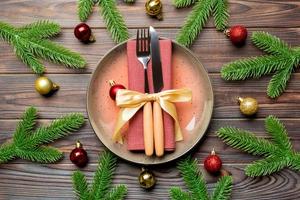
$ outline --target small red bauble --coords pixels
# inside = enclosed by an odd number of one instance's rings
[[[79,167],[83,167],[87,164],[88,160],[87,152],[82,148],[82,144],[78,141],[76,143],[76,148],[73,149],[70,154],[70,159],[72,163]]]
[[[241,46],[245,44],[247,37],[247,29],[243,26],[239,25],[235,25],[237,26],[234,26],[229,29],[225,30],[225,34],[229,37],[232,43],[237,46]]]
[[[85,23],[81,23],[77,25],[74,29],[74,34],[77,39],[81,41],[86,43],[89,42],[94,42],[95,40],[93,35],[92,34],[91,28],[86,24]]]
[[[115,84],[115,82],[111,80],[110,79],[109,83],[111,87],[109,91],[109,94],[112,100],[115,100],[116,98],[117,91],[120,89],[126,89],[125,86],[124,86],[120,84]]]
[[[209,156],[205,159],[204,164],[205,169],[209,172],[213,174],[215,174],[219,172],[220,172],[222,166],[222,162],[219,156],[215,154],[215,153],[214,149]]]

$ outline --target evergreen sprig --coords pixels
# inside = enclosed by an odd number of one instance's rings
[[[110,190],[112,182],[112,178],[116,167],[117,158],[108,152],[104,152],[99,159],[98,164],[97,170],[94,176],[92,184],[90,188],[83,173],[79,171],[74,172],[72,177],[73,181],[73,187],[75,192],[78,199],[83,200],[96,200],[100,199],[111,200],[123,200],[127,193],[127,187],[123,185],[119,185],[115,187]]]
[[[205,181],[202,174],[197,166],[197,162],[190,157],[188,157],[183,160],[179,162],[178,167],[188,188],[191,192],[186,192],[177,187],[172,187],[170,190],[170,195],[172,200],[226,200],[230,198],[232,187],[232,181],[233,181],[231,176],[224,176],[217,182],[216,187],[211,197],[208,193]]]
[[[194,4],[197,0],[173,0],[173,5],[177,8],[181,8],[190,6]]]
[[[46,39],[52,37],[56,35],[60,32],[60,26],[55,23],[47,21],[38,21],[19,28],[14,27],[9,24],[0,21],[0,38],[6,41],[13,46],[17,56],[29,67],[37,74],[42,74],[45,70],[45,66],[39,61],[39,57],[40,58],[74,68],[84,68],[87,62],[77,53],[73,52],[62,46],[54,43]]]
[[[267,55],[239,60],[229,63],[222,67],[221,74],[222,78],[226,80],[244,80],[250,78],[259,78],[262,76],[269,74],[274,73],[270,82],[267,89],[267,95],[272,98],[275,98],[279,96],[283,93],[292,74],[295,68],[299,67],[300,61],[300,47],[291,48],[288,44],[276,37],[268,33],[264,32],[254,32],[251,39],[255,46],[271,55]]]
[[[98,4],[100,8],[100,12],[106,24],[107,28],[110,33],[113,40],[118,43],[122,42],[128,39],[129,38],[129,34],[128,29],[123,18],[121,14],[117,8],[115,0],[99,0],[95,1],[91,0],[78,0],[78,15],[80,20],[82,21],[86,21],[92,12],[94,4]],[[132,3],[135,1],[133,0],[124,0],[124,2],[128,3]]]
[[[29,107],[24,113],[21,120],[18,125],[14,133],[12,140],[1,145],[0,148],[0,163],[5,163],[9,161],[18,157],[23,159],[28,160],[35,162],[46,163],[52,163],[57,161],[62,158],[63,154],[57,149],[52,147],[47,146],[43,146],[43,144],[47,144],[52,142],[69,134],[74,131],[78,130],[82,126],[84,122],[84,118],[82,114],[70,114],[59,119],[54,120],[50,125],[43,127],[34,130],[36,124],[37,110],[33,107]]]
[[[176,41],[185,46],[190,46],[197,37],[202,30],[208,19],[211,14],[213,13],[216,29],[220,31],[224,31],[228,24],[229,13],[228,12],[228,4],[227,0],[198,0],[195,4],[191,12],[188,16],[183,26],[180,30],[176,38]],[[174,3],[176,7],[183,7],[188,6],[196,2],[192,0],[175,0]]]
[[[289,139],[288,134],[285,127],[283,123],[279,121],[280,120],[273,116],[268,116],[265,121],[265,126],[266,130],[272,138],[271,141],[257,137],[252,133],[244,130],[231,127],[226,127],[218,129],[217,135],[226,143],[234,148],[236,148],[254,155],[264,156],[266,158],[254,162],[246,167],[245,171],[246,175],[253,177],[260,176],[269,175],[273,173],[277,172],[286,167],[288,167],[295,170],[300,171],[300,153],[293,150],[292,145]]]

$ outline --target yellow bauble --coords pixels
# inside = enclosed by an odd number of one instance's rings
[[[48,78],[44,76],[40,76],[42,77],[37,78],[35,82],[35,88],[38,93],[42,95],[47,95],[53,91],[58,90],[59,88],[59,86],[54,83]]]
[[[147,170],[144,170],[143,168],[143,170],[139,176],[139,182],[141,187],[146,189],[150,189],[151,188],[156,184],[156,180],[153,173]]]
[[[257,100],[253,98],[249,97],[243,98],[239,97],[238,100],[240,104],[240,111],[245,115],[249,116],[253,115],[257,113],[259,107],[258,104]]]
[[[146,5],[145,3],[146,13],[149,15],[153,17],[155,17],[160,20],[162,20],[162,4],[160,0],[147,0]]]

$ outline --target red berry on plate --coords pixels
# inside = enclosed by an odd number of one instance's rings
[[[245,44],[247,37],[247,29],[243,26],[239,25],[235,25],[237,26],[234,26],[229,29],[225,30],[225,34],[229,37],[232,43],[237,46],[243,46],[241,45]]]
[[[115,100],[116,98],[117,91],[120,89],[126,89],[125,86],[124,86],[120,84],[116,84],[114,81],[110,80],[109,83],[111,87],[109,91],[109,94],[112,100]]]
[[[204,166],[206,170],[210,173],[214,174],[220,172],[222,166],[222,162],[219,156],[215,154],[215,153],[214,149],[208,157],[207,156],[204,162]]]
[[[95,40],[93,35],[92,34],[91,28],[86,24],[85,23],[81,23],[77,25],[74,29],[74,34],[77,39],[81,41],[86,43],[89,42],[94,42]]]
[[[76,143],[76,148],[73,149],[70,154],[70,159],[72,163],[79,167],[83,167],[87,164],[88,160],[87,152],[83,149],[82,145],[78,140]]]

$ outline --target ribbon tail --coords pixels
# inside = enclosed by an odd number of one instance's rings
[[[137,107],[131,108],[121,108],[119,112],[115,128],[113,135],[113,141],[117,142],[121,144],[123,144],[123,138],[121,132],[122,127],[132,118],[135,114],[143,105],[143,104]]]
[[[163,110],[166,112],[174,119],[175,123],[175,140],[178,141],[182,141],[183,139],[183,137],[181,129],[179,123],[177,114],[176,107],[173,103],[167,101],[161,100],[159,102]]]

